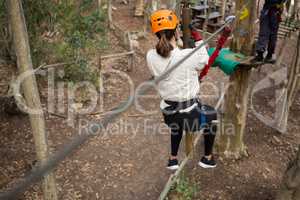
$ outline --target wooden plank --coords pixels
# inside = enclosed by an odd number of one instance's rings
[[[202,11],[209,8],[209,6],[207,5],[198,5],[190,8],[196,11]]]
[[[112,54],[104,56],[101,56],[101,59],[104,59],[117,58],[129,56],[135,53],[133,52],[135,51],[131,51],[127,52],[121,53]]]
[[[218,12],[213,12],[209,14],[208,19],[209,20],[216,19],[222,17],[222,15]],[[196,16],[196,18],[203,19],[205,20],[206,19],[206,15],[199,15],[201,16]]]

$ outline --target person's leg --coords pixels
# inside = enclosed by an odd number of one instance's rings
[[[278,13],[274,12],[270,14],[270,34],[268,46],[268,53],[266,58],[266,62],[270,62],[273,63],[277,60],[273,59],[273,55],[275,52],[277,42],[277,38],[278,34],[279,26],[280,21],[278,19]]]
[[[256,54],[257,52],[256,59],[258,61],[263,61],[263,55],[266,49],[266,47],[269,41],[270,33],[269,19],[268,15],[268,11],[264,10],[261,11],[260,22],[260,26],[259,31],[258,40],[256,44]]]
[[[215,159],[214,161],[213,152],[213,148],[216,134],[212,132],[208,131],[206,132],[204,132],[204,155],[201,159],[198,164],[202,167],[205,168],[213,168],[217,166]]]
[[[171,155],[168,162],[167,168],[171,170],[177,170],[179,167],[177,156],[180,145],[180,144],[182,137],[183,133],[183,129],[181,128],[171,128]]]
[[[181,127],[180,129],[179,127],[177,128],[172,128],[171,131],[171,159],[173,158],[174,160],[177,156],[178,152],[181,140],[182,140],[183,131]]]
[[[215,138],[215,134],[210,132],[210,131],[206,133],[204,133],[204,155],[207,156],[207,157],[212,155],[213,153],[213,149]]]
[[[217,131],[217,127],[214,121],[217,120],[217,112],[213,107],[209,106],[202,106],[202,109],[200,117],[201,124],[203,132],[204,140],[204,156],[203,156],[198,164],[202,167],[205,168],[212,168],[216,167],[216,162],[214,159],[213,154],[213,150],[215,138]]]

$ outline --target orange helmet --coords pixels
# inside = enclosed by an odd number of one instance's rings
[[[156,33],[163,30],[171,30],[176,28],[179,22],[178,23],[178,19],[174,12],[170,10],[159,10],[152,13],[151,18],[151,25],[153,33]]]

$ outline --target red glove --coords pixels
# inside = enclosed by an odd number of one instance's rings
[[[202,37],[200,33],[194,30],[191,30],[191,35],[192,37],[196,42],[202,40]]]
[[[222,34],[218,40],[217,43],[217,49],[222,49],[231,33],[231,29],[229,27],[225,27]]]

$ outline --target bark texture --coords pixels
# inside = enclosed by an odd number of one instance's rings
[[[134,15],[137,16],[143,16],[144,14],[144,0],[136,0],[135,9],[135,11]]]
[[[299,200],[300,198],[300,145],[298,151],[296,158],[294,159],[296,160],[291,161],[283,177],[280,190],[277,195],[276,200]]]
[[[288,124],[288,119],[290,108],[292,105],[299,90],[300,86],[300,31],[298,31],[297,42],[296,50],[293,56],[293,61],[291,66],[289,67],[288,72],[287,83],[285,86],[281,104],[280,107],[280,113],[277,114],[276,125],[275,125],[277,130],[282,133],[286,133]]]
[[[17,58],[18,69],[20,74],[25,72],[29,72],[33,70],[32,61],[31,57],[28,37],[22,5],[20,0],[8,0],[8,9],[12,31],[15,51]],[[48,152],[47,140],[45,128],[45,124],[43,112],[38,112],[38,114],[29,114],[36,151],[38,161],[41,166],[47,161],[49,153]],[[28,107],[32,109],[36,109],[42,111],[42,108],[38,89],[35,76],[34,75],[30,75],[21,83],[25,97],[26,102]],[[43,188],[44,198],[46,200],[57,200],[57,196],[55,180],[54,173],[52,172],[44,177],[42,190]]]
[[[227,157],[238,158],[247,154],[246,148],[243,141],[246,123],[248,103],[249,91],[249,80],[251,72],[251,68],[239,67],[235,72],[230,78],[230,85],[227,93],[225,96],[224,109],[224,113],[222,121],[222,127],[220,136],[219,141],[219,151]],[[236,28],[234,34],[234,38],[231,49],[236,52],[241,52],[246,55],[250,56],[252,52],[252,49],[254,41],[254,22],[256,19],[256,15],[255,11],[256,5],[256,1],[249,2],[245,0],[236,0],[236,14],[237,18],[236,23]],[[246,8],[249,12],[249,16],[243,20],[239,20],[240,12]],[[226,129],[230,126],[230,130]]]

